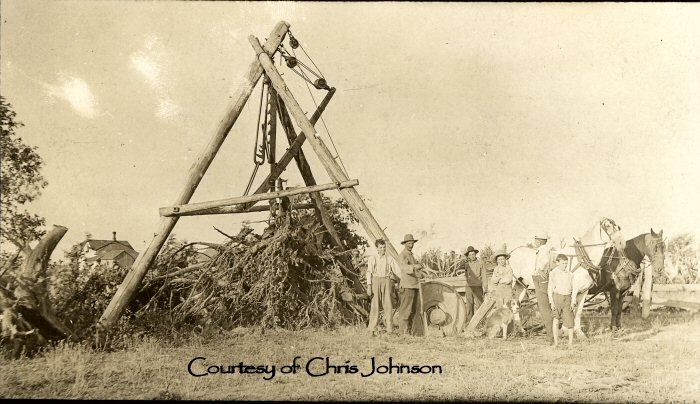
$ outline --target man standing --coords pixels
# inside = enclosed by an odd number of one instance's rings
[[[420,271],[423,267],[417,260],[412,252],[413,246],[418,240],[414,239],[412,234],[406,234],[401,244],[405,246],[399,255],[399,264],[401,272],[400,291],[399,320],[399,330],[402,335],[409,334],[412,329],[412,320],[419,310],[420,302],[417,296],[419,286],[418,282],[422,275]]]
[[[549,343],[552,344],[554,341],[554,337],[552,327],[553,322],[552,313],[548,296],[549,272],[549,264],[542,265],[537,269],[532,277],[535,288],[535,292],[539,311],[542,319]],[[544,259],[549,260],[549,252],[554,248],[546,243],[550,237],[545,233],[541,233],[535,236],[534,247],[536,250],[536,263]]]
[[[464,331],[466,337],[470,338],[474,337],[476,329],[481,320],[485,318],[492,308],[497,304],[500,306],[512,298],[515,281],[510,267],[506,262],[510,256],[505,250],[496,253],[494,259],[498,263],[491,276],[488,281],[487,292],[481,305],[476,311],[468,323]]]
[[[484,263],[476,257],[479,251],[472,246],[468,246],[466,253],[467,261],[462,263],[465,273],[467,285],[465,293],[466,307],[466,318],[467,322],[471,319],[474,313],[483,302],[484,289],[488,280]]]
[[[390,256],[386,255],[386,243],[383,239],[379,239],[374,243],[377,249],[378,255],[369,257],[367,271],[366,275],[368,292],[372,298],[371,303],[368,329],[374,337],[379,334],[377,329],[379,317],[380,305],[383,309],[384,313],[385,324],[387,332],[393,332],[393,312],[394,308],[392,299],[394,284],[392,277],[397,276],[400,270],[398,263]]]

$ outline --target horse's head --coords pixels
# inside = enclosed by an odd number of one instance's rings
[[[656,234],[651,228],[651,233],[645,235],[644,241],[646,250],[646,255],[651,259],[652,266],[655,271],[660,271],[664,269],[665,247],[665,243],[663,239],[663,230]]]
[[[626,240],[624,236],[621,231],[621,227],[616,224],[614,220],[607,218],[602,218],[600,221],[600,226],[602,230],[607,236],[610,242],[611,240],[618,251],[623,251],[626,244]]]

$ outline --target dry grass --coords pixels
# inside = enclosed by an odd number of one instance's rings
[[[37,358],[0,362],[0,397],[15,398],[172,399],[327,400],[469,400],[625,402],[697,401],[700,397],[700,317],[685,313],[654,313],[646,322],[627,315],[623,316],[624,332],[613,335],[607,331],[608,316],[585,317],[590,337],[588,341],[577,341],[573,349],[548,347],[543,336],[511,339],[507,341],[454,337],[425,339],[393,336],[370,337],[360,328],[347,327],[333,331],[311,330],[291,332],[282,330],[264,332],[239,328],[229,332],[195,340],[184,346],[169,346],[149,338],[135,342],[123,351],[111,353],[97,352],[78,346],[60,346]],[[356,364],[361,372],[368,372],[370,357],[385,362],[392,356],[395,363],[442,365],[443,374],[397,374],[363,377],[359,374],[334,374],[313,378],[302,369],[296,374],[279,374],[279,368],[292,362],[294,356],[300,356],[302,365],[312,357],[328,357],[335,365]],[[196,378],[187,373],[187,363],[196,356],[206,357],[209,364],[277,365],[277,373],[271,381],[264,381],[261,375],[220,374]]]

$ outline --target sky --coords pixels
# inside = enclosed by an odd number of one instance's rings
[[[614,218],[629,238],[653,229],[667,236],[688,232],[700,235],[700,135],[700,73],[700,6],[693,4],[295,3],[207,2],[123,2],[4,0],[0,5],[0,90],[25,126],[16,131],[26,143],[36,146],[45,163],[43,174],[49,184],[29,210],[70,229],[57,248],[65,250],[86,238],[110,239],[113,231],[140,251],[146,247],[159,223],[158,208],[172,205],[183,188],[190,167],[207,144],[255,55],[247,38],[252,34],[264,41],[277,22],[284,19],[336,93],[316,130],[332,150],[332,140],[350,178],[360,180],[357,189],[396,248],[406,232],[420,239],[413,251],[420,253],[436,247],[446,251],[506,243],[510,249],[531,242],[535,233],[548,232],[554,239],[580,237],[599,216]],[[257,87],[191,200],[196,202],[241,196],[252,172],[259,87]],[[181,217],[173,234],[189,241],[222,241],[213,227],[235,234],[243,221],[265,220],[265,213],[238,215]],[[283,77],[306,113],[316,109],[302,80],[282,66]],[[318,183],[331,182],[308,143],[304,148]],[[283,176],[291,187],[303,184],[293,163]],[[283,135],[277,153],[285,151]],[[312,91],[317,102],[324,92]]]

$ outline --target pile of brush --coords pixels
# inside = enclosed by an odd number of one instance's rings
[[[359,281],[358,271],[351,262],[353,250],[342,252],[324,241],[324,229],[310,213],[293,212],[282,215],[272,221],[262,235],[257,235],[248,227],[224,244],[216,247],[217,253],[200,263],[178,270],[164,266],[163,273],[155,273],[141,290],[140,296],[149,295],[148,303],[142,310],[153,308],[168,309],[175,324],[213,324],[225,328],[257,326],[268,328],[300,329],[310,327],[335,327],[339,325],[365,323],[367,314],[367,301],[363,285]]]

